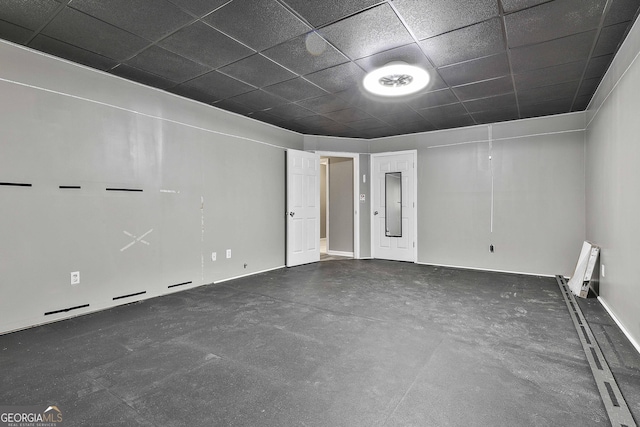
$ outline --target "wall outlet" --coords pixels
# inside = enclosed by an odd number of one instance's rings
[[[605,265],[603,264],[601,264],[601,276],[604,277],[605,277]]]
[[[70,284],[72,285],[76,285],[80,284],[80,274],[77,270],[76,272],[71,272],[70,275]]]
[[[211,260],[214,261],[218,260],[217,259],[217,254],[216,252],[212,252],[211,256]]]
[[[226,252],[226,257],[227,259],[231,258],[231,249],[227,249]]]

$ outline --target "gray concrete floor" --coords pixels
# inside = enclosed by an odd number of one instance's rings
[[[586,360],[555,279],[432,267],[398,262],[349,260],[325,262],[279,270],[218,285],[210,285],[0,337],[1,364],[0,405],[55,404],[63,411],[66,426],[136,425],[151,426],[600,426],[610,425]],[[594,299],[581,302],[599,340],[608,341],[605,356],[615,358],[612,368],[637,419],[640,409],[640,356],[628,346]]]

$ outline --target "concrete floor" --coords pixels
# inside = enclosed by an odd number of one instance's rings
[[[56,404],[63,412],[65,426],[362,426],[607,426],[609,422],[555,279],[450,269],[395,262],[350,260],[325,262],[271,272],[217,285],[206,286],[0,337],[1,364],[0,405]],[[611,366],[637,418],[640,411],[640,356],[626,345],[596,301],[582,302],[588,320],[593,317],[597,338],[610,341],[604,355],[618,358]]]

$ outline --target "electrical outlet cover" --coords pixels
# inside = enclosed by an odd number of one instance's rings
[[[226,252],[226,258],[231,258],[231,249],[227,249]]]
[[[71,278],[71,285],[76,285],[80,283],[80,273],[78,272],[71,272],[70,276]]]
[[[216,261],[217,259],[217,254],[216,252],[212,252],[211,259],[212,261]]]

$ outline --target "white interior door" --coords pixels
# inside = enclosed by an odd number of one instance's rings
[[[383,259],[416,262],[416,207],[415,200],[416,196],[415,169],[416,151],[397,153],[388,153],[372,155],[372,195],[372,246],[374,258]],[[401,172],[401,235],[397,237],[389,237],[387,231],[385,193],[385,173]]]
[[[319,243],[320,239],[320,155],[288,148],[287,153],[287,238],[286,263],[288,267],[319,261],[320,257]]]

